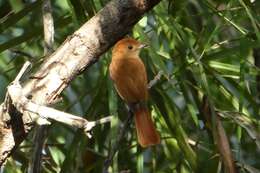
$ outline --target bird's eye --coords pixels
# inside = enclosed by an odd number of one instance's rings
[[[131,50],[133,47],[132,45],[129,45],[128,48],[129,49]]]

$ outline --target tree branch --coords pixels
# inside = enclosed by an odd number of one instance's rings
[[[106,51],[118,40],[130,31],[135,23],[137,23],[144,13],[160,2],[160,0],[123,0],[112,0],[98,13],[71,36],[67,38],[61,46],[51,55],[46,59],[38,70],[34,75],[36,77],[26,81],[22,89],[22,92],[26,98],[31,98],[32,102],[38,105],[52,104],[56,101],[63,90],[68,86],[69,82],[98,60],[100,55]],[[6,159],[11,153],[25,138],[33,126],[33,124],[39,116],[37,114],[24,110],[23,115],[13,106],[6,110],[2,103],[0,106],[0,115],[1,119],[0,124],[0,165],[2,165]],[[5,114],[8,114],[11,118],[10,122],[6,123],[3,119]]]
[[[20,113],[30,112],[35,114],[39,116],[40,118],[48,120],[49,119],[66,124],[70,126],[82,129],[86,132],[89,137],[91,137],[90,133],[89,132],[95,125],[104,123],[109,122],[111,121],[112,117],[113,116],[106,117],[101,119],[96,122],[95,121],[91,122],[90,122],[85,119],[75,115],[57,110],[52,108],[34,103],[25,97],[22,92],[22,88],[18,81],[15,80],[7,89],[8,95],[10,96],[12,103],[15,107]]]

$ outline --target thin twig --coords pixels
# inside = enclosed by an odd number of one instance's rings
[[[103,124],[109,122],[111,122],[113,117],[114,116],[108,116],[103,118],[102,118],[98,120],[89,122],[84,124],[86,125],[83,127],[83,128],[86,135],[90,138],[92,137],[91,133],[90,132],[94,126],[95,127],[97,125]]]
[[[130,109],[128,112],[128,116],[126,120],[124,122],[117,139],[115,143],[112,147],[112,149],[110,153],[108,154],[107,158],[104,163],[103,172],[104,173],[108,173],[109,166],[112,164],[113,160],[113,158],[117,152],[119,148],[119,145],[124,136],[128,129],[131,121],[133,117],[133,114]],[[163,75],[163,71],[159,71],[155,77],[148,83],[147,88],[150,89],[160,80],[162,75]]]
[[[41,168],[42,152],[46,137],[47,134],[46,125],[41,125],[36,127],[36,130],[34,134],[34,144],[32,157],[29,163],[28,169],[28,173],[40,173],[42,169]]]
[[[18,55],[23,56],[28,58],[26,59],[30,59],[31,60],[35,58],[30,54],[26,52],[20,50],[12,49],[10,51],[15,54]]]
[[[26,61],[22,68],[16,77],[13,82],[19,82],[22,77],[26,71],[31,65],[32,64],[28,61]]]
[[[163,71],[161,69],[154,78],[149,82],[147,86],[148,88],[149,89],[150,89],[160,80],[162,75],[163,75]]]
[[[86,132],[90,131],[94,126],[106,123],[111,121],[113,117],[114,116],[109,116],[105,117],[95,121],[88,122],[87,127],[84,127],[85,131]]]
[[[24,65],[22,67],[18,74],[12,83],[12,84],[16,84],[20,82],[19,81],[22,77],[28,68],[30,67],[31,63],[28,61],[26,61]],[[7,110],[9,106],[10,103],[11,105],[11,102],[10,97],[8,92],[6,92],[4,103],[2,107],[1,107],[3,110],[3,112],[7,112]],[[6,123],[6,126],[8,126],[8,123],[10,120],[11,119],[9,114],[7,113],[3,113],[1,119],[4,120],[2,121]]]
[[[108,173],[108,169],[110,165],[111,165],[113,161],[113,157],[114,157],[119,148],[119,145],[121,141],[125,135],[127,131],[133,116],[133,113],[130,111],[128,111],[128,116],[126,120],[125,120],[121,129],[120,128],[120,132],[115,143],[112,147],[112,149],[104,163],[103,172],[104,173]]]

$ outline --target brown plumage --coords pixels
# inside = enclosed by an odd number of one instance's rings
[[[148,99],[147,78],[145,67],[142,61],[139,57],[139,53],[141,49],[145,46],[138,41],[131,38],[124,38],[116,43],[113,49],[112,54],[112,59],[111,63],[109,67],[111,77],[114,82],[115,87],[117,91],[120,96],[132,109],[134,116],[137,134],[139,144],[143,147],[154,145],[160,143],[160,138],[158,133],[156,130],[151,118],[150,112],[147,107],[146,103]]]

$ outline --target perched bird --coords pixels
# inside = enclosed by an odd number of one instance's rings
[[[140,50],[147,45],[143,44],[136,40],[131,38],[124,38],[116,43],[112,51],[112,59],[111,63],[109,67],[110,75],[114,83],[116,89],[119,95],[128,105],[133,112],[137,134],[139,144],[143,147],[146,147],[160,143],[160,137],[154,126],[151,116],[150,112],[147,107],[148,94],[147,81],[147,76],[145,67],[142,61],[139,57]]]

